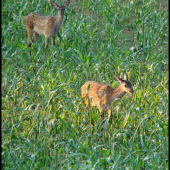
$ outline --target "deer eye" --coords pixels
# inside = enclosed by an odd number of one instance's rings
[[[131,86],[132,85],[127,85],[125,84],[126,89],[127,88]]]

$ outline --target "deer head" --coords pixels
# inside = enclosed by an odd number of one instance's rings
[[[116,75],[113,75],[116,80],[120,83],[122,84],[119,86],[122,90],[123,90],[128,93],[132,93],[133,95],[134,91],[135,90],[133,90],[131,82],[128,80],[128,76],[125,72],[124,74],[124,80],[120,78],[115,76]]]
[[[52,1],[50,1],[52,5],[56,8],[61,15],[62,17],[64,14],[64,13],[66,6],[68,6],[70,2],[70,0],[66,1],[64,5],[59,5]]]

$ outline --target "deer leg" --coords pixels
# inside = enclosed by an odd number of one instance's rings
[[[86,110],[87,110],[89,105],[88,96],[86,94],[85,98],[85,102]]]
[[[52,46],[55,46],[55,37],[51,37]],[[55,57],[54,55],[53,57]]]
[[[31,46],[31,39],[33,35],[33,30],[29,29],[28,30],[28,48],[32,47]],[[29,50],[29,54],[31,57],[31,50]]]
[[[109,116],[109,117],[112,123],[112,110],[110,109],[108,110]]]
[[[48,45],[48,41],[50,37],[45,37],[45,51],[47,49]]]
[[[104,116],[104,109],[100,108],[101,118],[103,124]]]
[[[91,117],[89,106],[90,103],[88,95],[85,95],[88,97],[85,97],[86,102],[85,100],[86,107],[86,111],[87,109],[88,111],[89,120],[91,121]],[[92,112],[91,113],[93,113],[93,106],[92,108]]]
[[[101,133],[103,130],[103,126],[104,120],[103,122],[104,118],[104,109],[100,108],[100,110],[101,116],[100,114],[102,123],[101,129]]]
[[[46,36],[45,37],[45,52],[48,46],[48,41],[50,37]],[[45,54],[46,56],[46,51]],[[44,57],[45,59],[45,56]]]
[[[39,36],[40,35],[36,32],[34,32],[34,36],[32,42],[35,44]],[[37,52],[35,46],[34,48],[35,52]]]
[[[55,46],[55,37],[51,37],[52,45]]]

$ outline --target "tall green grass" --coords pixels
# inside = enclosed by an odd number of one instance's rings
[[[27,31],[23,21],[24,16],[32,12],[55,16],[58,12],[50,5],[50,1],[39,0],[27,1],[10,0],[2,2],[2,32],[1,40],[2,44],[1,75],[1,85],[2,141],[1,145],[2,169],[108,169],[168,169],[169,162],[168,153],[168,97],[169,93],[168,86],[168,1],[133,0],[113,0],[96,0],[72,1],[65,11],[64,19],[56,39],[56,46],[52,48],[50,40],[49,45],[45,53],[45,36],[40,36],[36,44],[32,45],[32,58],[28,56],[27,41]],[[81,86],[88,80],[92,80],[111,85],[115,88],[119,85],[113,78],[113,74],[122,78],[125,71],[128,75],[135,91],[133,95],[126,94],[113,111],[114,117],[113,122],[109,122],[107,112],[105,116],[105,130],[100,131],[102,125],[98,109],[89,112],[91,117],[89,121],[88,112],[84,107],[84,103],[80,93]],[[130,47],[136,47],[135,53],[130,51]],[[33,46],[37,47],[37,54],[33,50]],[[64,2],[58,0],[57,3],[61,4]]]

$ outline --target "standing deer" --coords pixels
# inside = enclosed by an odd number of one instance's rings
[[[134,92],[133,88],[132,90],[132,85],[130,81],[128,80],[128,76],[125,72],[124,76],[124,80],[115,76],[114,77],[117,81],[121,83],[119,87],[117,89],[113,89],[113,88],[111,85],[107,84],[108,85],[101,84],[97,82],[93,81],[89,81],[84,84],[81,88],[81,94],[84,99],[85,97],[85,101],[86,109],[88,108],[88,103],[89,105],[88,99],[92,97],[92,101],[91,106],[94,107],[96,106],[100,108],[101,115],[102,121],[104,117],[104,111],[108,110],[109,116],[110,117],[112,122],[112,110],[111,103],[114,101],[113,107],[115,107],[117,103],[126,93],[127,92],[133,94]],[[86,90],[89,88],[89,91]]]
[[[28,47],[31,47],[31,41],[32,35],[33,37],[32,42],[35,44],[39,36],[39,34],[41,34],[45,36],[45,50],[47,49],[48,45],[48,41],[51,36],[52,44],[54,47],[55,43],[55,37],[60,28],[61,25],[63,20],[63,17],[66,6],[68,6],[70,2],[70,0],[67,0],[63,6],[58,5],[52,1],[50,1],[53,6],[58,10],[58,13],[56,17],[50,16],[45,16],[40,14],[34,13],[32,13],[28,15],[24,18],[25,24],[27,28],[28,36]],[[29,51],[29,55],[31,55],[31,51]],[[33,49],[36,51],[36,48]],[[34,34],[34,37],[33,35]]]

